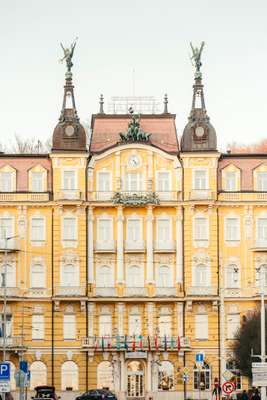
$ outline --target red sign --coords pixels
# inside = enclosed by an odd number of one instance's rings
[[[230,395],[235,389],[235,383],[233,382],[228,381],[226,382],[222,385],[222,389],[225,394]]]

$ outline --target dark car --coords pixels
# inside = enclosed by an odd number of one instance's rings
[[[33,389],[36,391],[35,396],[32,397],[32,399],[48,399],[59,400],[61,396],[57,396],[55,392],[55,388],[54,386],[50,386],[44,385],[42,386],[38,386]]]
[[[96,389],[94,390],[90,390],[77,397],[76,396],[76,400],[117,400],[117,397],[112,392],[107,389]]]

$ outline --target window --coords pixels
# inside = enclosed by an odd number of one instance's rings
[[[129,335],[132,336],[138,336],[140,335],[142,330],[141,317],[140,315],[129,315]]]
[[[99,172],[98,175],[97,185],[98,184],[97,190],[100,191],[107,192],[111,191],[111,176],[110,172]]]
[[[32,339],[44,339],[44,315],[33,315],[32,318]]]
[[[240,239],[240,231],[239,218],[226,218],[225,221],[225,240],[228,241],[239,241]]]
[[[237,367],[235,361],[231,361],[233,360],[226,362],[226,369],[230,371],[234,375],[231,379],[235,384],[236,390],[241,390],[242,388],[242,379],[240,371]]]
[[[139,191],[140,189],[140,175],[137,173],[129,173],[127,174],[126,175],[126,183],[125,187],[126,191]]]
[[[203,241],[208,240],[208,219],[204,217],[196,217],[194,220],[194,239],[197,240]]]
[[[31,241],[36,242],[45,240],[45,219],[43,218],[37,217],[39,218],[32,218],[31,221]]]
[[[73,314],[64,314],[63,319],[63,335],[64,339],[76,339],[76,316]]]
[[[75,265],[71,264],[63,264],[61,268],[61,286],[63,287],[67,287],[69,286],[74,287],[78,287],[79,285],[79,271],[77,267]]]
[[[31,374],[30,385],[30,389],[33,390],[34,390],[35,387],[41,385],[47,385],[47,368],[45,364],[43,362],[39,361],[35,361],[31,364],[30,369]]]
[[[43,265],[41,264],[33,264],[31,268],[31,287],[34,288],[44,288],[46,287],[45,276],[45,269]]]
[[[239,279],[239,268],[235,265],[228,265],[226,269],[226,287],[229,288],[238,288],[240,284]]]
[[[97,388],[103,388],[111,390],[114,390],[113,373],[113,367],[110,361],[103,361],[98,364],[97,369]]]
[[[158,321],[159,336],[161,337],[168,336],[166,337],[171,337],[172,335],[172,320],[171,315],[160,315]]]
[[[44,190],[43,185],[43,180],[44,174],[41,172],[31,172],[31,176],[32,192],[42,192]]]
[[[61,371],[61,390],[63,391],[67,390],[74,391],[78,391],[79,389],[79,373],[77,364],[72,361],[67,361],[62,364]]]
[[[161,362],[158,368],[158,390],[163,390],[165,391],[174,390],[174,368],[172,363],[168,361],[161,361]]]
[[[234,339],[235,335],[237,332],[240,326],[240,315],[238,314],[228,314],[227,317],[227,338],[230,339]]]
[[[141,220],[139,219],[128,219],[127,222],[127,241],[131,243],[132,242],[136,242],[141,240]]]
[[[171,270],[169,266],[159,266],[157,270],[157,276],[156,283],[157,287],[167,288],[173,286],[173,282],[172,277]]]
[[[157,222],[157,234],[158,242],[170,241],[171,237],[171,223],[170,219],[158,219]]]
[[[11,172],[1,172],[0,175],[0,191],[3,192],[9,192],[13,191],[12,183],[13,173]]]
[[[62,240],[65,241],[73,241],[77,240],[77,222],[76,218],[70,217],[64,217],[63,220],[63,225]]]
[[[113,236],[112,221],[111,219],[98,219],[98,241],[103,242],[108,242],[112,240],[113,240]]]
[[[112,270],[113,269],[109,266],[98,266],[96,270],[96,286],[99,287],[114,287],[114,280]]]
[[[167,172],[157,172],[157,182],[156,180],[157,186],[156,184],[157,189],[156,190],[160,192],[169,191],[170,191],[170,173],[166,171]]]
[[[206,314],[196,314],[195,317],[195,338],[198,339],[204,340],[208,339],[208,315]]]
[[[194,173],[194,189],[197,190],[203,190],[207,189],[207,171],[205,170],[195,170]]]
[[[267,191],[267,172],[257,172],[257,190],[260,191]]]
[[[126,281],[126,286],[129,287],[140,287],[138,288],[144,287],[144,277],[143,268],[142,268],[138,266],[131,266],[127,268]]]
[[[209,286],[210,282],[210,278],[208,273],[209,271],[208,266],[204,265],[205,264],[201,264],[194,267],[193,276],[193,286],[198,286],[202,287]]]
[[[7,248],[13,248],[14,246],[14,239],[9,239],[6,244],[5,238],[6,238],[14,236],[13,225],[13,218],[9,217],[3,217],[1,218],[0,219],[0,246],[1,248],[5,248],[5,245],[7,245]]]
[[[266,243],[267,241],[267,218],[259,218],[257,221],[257,241],[264,243]]]
[[[262,280],[265,287],[267,287],[267,265],[261,265],[260,267],[256,268],[256,286],[259,287],[261,283]]]
[[[12,316],[11,314],[7,314],[6,317],[6,337],[8,338],[12,337]],[[3,337],[4,335],[4,316],[1,312],[0,317],[0,337]]]
[[[108,336],[111,337],[112,335],[112,316],[110,315],[104,315],[104,314],[99,316],[99,336],[102,337],[102,336],[104,337]]]
[[[76,172],[74,171],[63,171],[63,190],[76,190]]]
[[[1,284],[0,286],[3,287],[5,286],[4,283],[4,277],[5,271],[6,269],[6,287],[10,288],[15,287],[16,287],[16,269],[14,265],[10,265],[8,263],[5,267],[5,265],[2,265],[1,270],[0,282]]]
[[[211,386],[211,372],[210,368],[208,364],[204,363],[204,365],[202,369],[200,370],[196,368],[196,365],[194,368],[194,390],[210,390]]]
[[[236,172],[228,171],[225,174],[225,190],[228,191],[235,191],[237,190],[236,185]]]

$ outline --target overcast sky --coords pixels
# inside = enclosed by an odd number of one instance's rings
[[[189,58],[189,41],[198,44],[203,40],[207,43],[203,53],[203,75],[206,105],[212,123],[216,129],[220,148],[225,150],[227,143],[234,141],[247,143],[267,137],[267,0],[127,0],[0,0],[0,34],[1,56],[0,60],[1,98],[0,112],[1,126],[0,142],[5,143],[16,133],[23,136],[45,139],[51,135],[59,117],[62,100],[65,66],[58,62],[63,53],[59,45],[60,41],[68,45],[78,36],[73,68],[76,102],[81,121],[89,120],[92,113],[97,112],[100,92],[104,94],[106,102],[113,96],[127,96],[133,94],[132,72],[135,68],[135,95],[155,96],[161,100],[165,92],[169,95],[169,111],[176,114],[178,136],[182,133],[190,110],[192,94],[193,71]]]

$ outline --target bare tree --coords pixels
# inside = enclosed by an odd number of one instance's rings
[[[44,141],[34,138],[23,138],[15,133],[14,139],[14,143],[9,146],[6,146],[4,149],[5,152],[17,154],[41,154],[50,152],[52,147],[51,138]]]

